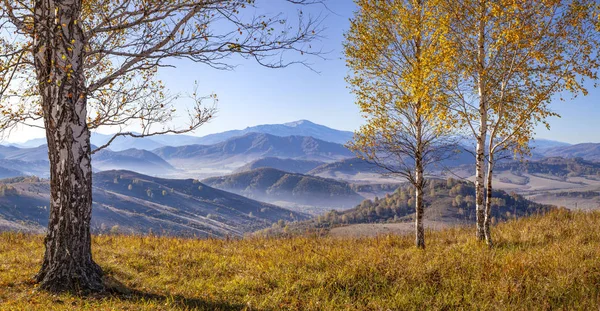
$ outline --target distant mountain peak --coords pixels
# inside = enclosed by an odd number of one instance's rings
[[[295,127],[303,125],[316,125],[316,124],[310,121],[303,119],[301,120],[290,122],[282,124],[289,127]]]
[[[338,130],[303,119],[296,121],[280,124],[266,124],[247,127],[242,130],[232,130],[219,133],[211,134],[198,138],[197,144],[210,145],[222,142],[234,137],[244,136],[249,133],[262,133],[281,137],[296,136],[310,136],[320,140],[341,144],[343,144],[352,139],[354,133],[347,131]]]

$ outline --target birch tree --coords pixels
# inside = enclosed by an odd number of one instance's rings
[[[177,134],[194,130],[211,118],[214,110],[203,101],[214,101],[214,96],[203,97],[194,93],[189,111],[189,123],[179,127],[163,125],[175,116],[173,104],[179,97],[170,95],[156,75],[158,69],[170,65],[168,60],[177,58],[207,65],[216,69],[232,69],[231,58],[237,55],[271,68],[282,68],[319,52],[311,49],[309,42],[319,36],[319,20],[304,16],[300,9],[297,21],[287,21],[281,15],[269,16],[255,14],[255,0],[162,0],[23,0],[13,1],[3,0],[1,4],[0,31],[0,129],[6,132],[18,125],[38,126],[45,129],[51,170],[51,191],[50,216],[45,244],[46,249],[42,266],[36,278],[41,288],[52,291],[103,291],[102,270],[92,259],[91,250],[90,223],[92,206],[92,183],[91,154],[109,144],[92,151],[89,132],[101,126],[112,126],[120,131],[112,138],[123,136],[141,137],[169,133]],[[141,127],[141,133],[130,132],[126,129],[137,122]],[[286,61],[286,54],[297,55],[297,61]],[[308,0],[287,0],[291,3],[308,4]]]
[[[516,152],[526,152],[536,124],[545,123],[547,117],[556,115],[548,106],[554,95],[570,92],[575,94],[587,92],[582,83],[586,79],[597,79],[598,59],[598,38],[595,24],[598,12],[597,4],[593,1],[538,0],[534,1],[508,1],[469,0],[446,2],[447,8],[451,15],[451,38],[458,48],[455,73],[452,77],[454,106],[462,122],[476,143],[476,196],[477,238],[492,244],[490,229],[493,168],[496,154],[503,149],[511,149]]]
[[[431,164],[442,159],[446,145],[446,123],[449,119],[447,107],[448,96],[444,93],[445,74],[450,68],[451,52],[445,39],[448,31],[446,17],[441,8],[441,1],[431,0],[397,0],[393,1],[357,0],[358,10],[352,20],[350,29],[346,35],[345,50],[348,66],[352,73],[347,79],[367,123],[356,133],[349,147],[360,156],[394,174],[405,178],[415,187],[415,242],[417,247],[425,248],[423,219],[424,203],[425,169]]]

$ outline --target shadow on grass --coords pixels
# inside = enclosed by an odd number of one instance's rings
[[[270,311],[267,309],[258,309],[242,304],[229,303],[224,301],[210,301],[199,298],[190,298],[179,295],[168,296],[154,293],[150,293],[128,288],[126,286],[110,276],[105,276],[104,279],[107,286],[107,294],[102,298],[116,299],[133,303],[139,303],[143,305],[144,303],[153,302],[173,308],[184,310],[249,310],[247,309]]]

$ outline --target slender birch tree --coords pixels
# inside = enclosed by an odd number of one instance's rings
[[[477,238],[492,245],[490,229],[493,168],[496,154],[501,150],[509,148],[516,152],[525,152],[537,123],[546,123],[546,117],[557,115],[551,111],[549,104],[554,95],[570,92],[575,94],[587,92],[582,84],[585,79],[597,79],[598,61],[598,36],[596,28],[598,6],[594,0],[572,1],[557,0],[511,1],[468,0],[464,1],[448,1],[446,5],[451,16],[451,39],[458,48],[455,74],[451,75],[454,104],[462,121],[459,125],[465,126],[476,142],[476,196]]]
[[[269,16],[257,15],[254,0],[21,0],[2,0],[0,6],[0,129],[6,132],[20,124],[45,128],[51,169],[51,191],[50,216],[45,244],[46,249],[42,266],[36,278],[41,288],[52,291],[103,291],[102,269],[92,259],[90,229],[92,202],[92,181],[91,154],[109,144],[92,151],[89,132],[101,126],[111,126],[119,131],[110,142],[120,136],[142,137],[170,133],[182,133],[194,130],[211,118],[215,109],[202,103],[204,98],[194,94],[188,124],[178,127],[163,125],[174,117],[173,103],[178,97],[169,95],[163,84],[155,76],[160,67],[169,66],[168,60],[177,58],[204,64],[217,69],[232,69],[231,58],[235,55],[254,60],[267,67],[280,68],[295,63],[284,58],[288,53],[305,56],[319,54],[310,48],[310,41],[319,37],[319,18],[304,17],[300,9],[297,22],[286,21],[281,15]],[[125,130],[135,123],[141,124],[141,134]],[[307,4],[309,0],[280,0],[288,3]]]
[[[360,156],[394,174],[405,178],[415,187],[415,221],[416,247],[425,248],[423,219],[424,207],[425,170],[427,166],[441,159],[448,145],[445,140],[446,124],[449,118],[445,90],[445,73],[450,69],[452,53],[446,38],[448,31],[445,12],[441,10],[441,0],[397,0],[393,1],[357,0],[358,10],[352,20],[350,29],[346,35],[345,50],[347,65],[352,73],[347,79],[367,123],[357,132],[349,147]]]

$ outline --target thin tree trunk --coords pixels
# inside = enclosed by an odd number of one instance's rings
[[[34,54],[36,71],[40,92],[45,123],[51,174],[51,191],[50,214],[45,245],[46,249],[42,266],[36,278],[41,288],[55,292],[69,291],[74,292],[100,291],[104,289],[101,268],[92,260],[90,226],[92,206],[92,180],[90,134],[86,121],[87,116],[84,69],[84,35],[78,20],[81,14],[81,0],[36,0],[35,5],[35,32]]]
[[[419,117],[417,120],[416,124],[417,134],[417,148],[415,156],[415,209],[416,213],[415,218],[416,240],[416,246],[424,250],[425,246],[424,227],[423,223],[424,205],[423,199],[424,177],[422,136],[422,123]]]
[[[478,240],[484,240],[485,236],[484,229],[484,223],[485,187],[484,189],[485,181],[484,173],[485,165],[485,150],[484,143],[481,142],[482,139],[480,135],[477,142],[476,159],[476,178],[475,182],[476,192],[476,214],[477,230],[476,235]],[[485,133],[479,134],[485,136]]]
[[[479,132],[477,137],[476,156],[476,178],[475,182],[476,190],[476,207],[477,229],[476,235],[478,240],[484,240],[485,236],[484,229],[484,173],[485,151],[485,144],[487,132],[487,98],[485,88],[485,16],[486,12],[485,1],[481,0],[481,12],[479,27],[479,31],[478,64],[479,68],[478,73],[478,93],[480,101],[479,105],[480,123]]]
[[[492,241],[490,225],[491,223],[491,216],[492,194],[493,190],[492,185],[493,171],[494,161],[493,154],[494,153],[490,152],[489,156],[487,176],[486,177],[487,181],[486,192],[485,215],[484,230],[486,242],[490,247],[493,246],[493,241]]]

